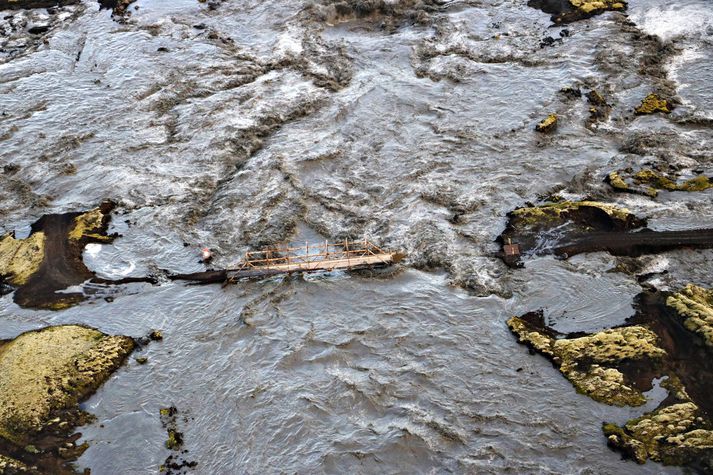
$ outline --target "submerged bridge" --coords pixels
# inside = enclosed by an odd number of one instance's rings
[[[299,247],[279,246],[257,251],[246,252],[242,261],[234,268],[189,274],[184,274],[169,276],[174,280],[187,280],[203,283],[225,282],[232,283],[244,278],[263,277],[280,274],[304,273],[340,270],[355,270],[388,266],[398,262],[404,257],[401,253],[385,251],[365,239],[358,241],[347,240],[337,243],[306,244]]]

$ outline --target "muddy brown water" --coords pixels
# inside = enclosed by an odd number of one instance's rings
[[[199,247],[215,248],[216,268],[233,265],[242,251],[265,243],[366,237],[409,255],[402,271],[384,276],[333,274],[271,279],[223,288],[170,282],[113,287],[85,284],[69,290],[87,293],[89,301],[62,312],[22,310],[7,295],[0,298],[0,339],[49,324],[86,323],[103,331],[140,337],[159,327],[165,338],[135,355],[149,358],[144,366],[131,360],[83,406],[98,419],[81,430],[90,447],[77,463],[97,474],[155,473],[168,456],[159,408],[174,406],[187,418],[177,421],[196,473],[355,472],[420,473],[678,473],[679,469],[628,463],[607,448],[600,427],[603,420],[622,423],[642,410],[606,407],[578,394],[550,363],[517,344],[505,325],[506,318],[543,307],[546,321],[560,332],[594,331],[622,323],[633,314],[633,298],[642,290],[635,277],[611,271],[618,259],[598,252],[561,261],[537,256],[521,270],[508,270],[494,255],[508,212],[556,191],[568,200],[589,197],[624,205],[658,231],[712,227],[711,193],[661,193],[657,199],[613,193],[602,180],[610,171],[652,162],[674,166],[684,179],[699,169],[711,175],[711,71],[713,18],[706,0],[630,2],[628,19],[612,13],[554,28],[547,13],[528,7],[525,0],[443,2],[420,20],[371,18],[326,24],[304,13],[306,2],[281,0],[216,2],[139,0],[126,24],[118,24],[93,1],[55,11],[14,12],[0,21],[0,228],[25,233],[44,214],[82,211],[110,198],[119,203],[110,231],[123,235],[111,245],[91,244],[84,251],[85,264],[103,278],[141,277],[163,268],[171,273],[200,273]],[[711,286],[711,250],[681,250],[640,258],[640,272],[655,275],[647,282],[665,290],[690,282]],[[633,110],[650,91],[672,86],[682,101],[671,116],[634,117]],[[570,100],[557,92],[566,86],[600,90],[612,108],[609,119],[589,128],[586,98]],[[642,67],[657,47],[634,28],[676,44],[661,57],[665,70]],[[531,129],[551,111],[561,115],[557,133],[543,138]],[[654,408],[663,396],[654,384],[646,410]],[[36,24],[50,26],[38,39],[25,32]],[[539,46],[549,36],[553,46]]]

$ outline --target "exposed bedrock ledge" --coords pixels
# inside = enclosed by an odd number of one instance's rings
[[[86,298],[82,292],[59,292],[70,287],[82,284],[86,281],[103,284],[117,284],[133,282],[155,282],[154,278],[128,278],[116,281],[110,281],[99,278],[85,266],[82,255],[85,246],[90,243],[111,243],[117,235],[108,235],[107,231],[113,210],[115,206],[112,202],[105,202],[99,207],[87,212],[77,212],[45,215],[31,226],[31,233],[26,239],[17,240],[12,233],[0,238],[0,280],[16,289],[14,299],[17,304],[25,308],[62,309],[82,301]]]
[[[508,224],[497,240],[504,247],[500,256],[510,267],[522,267],[522,257],[551,254],[564,258],[583,253],[604,251],[617,256],[636,256],[658,253],[681,248],[701,249],[713,247],[713,229],[702,229],[656,232],[646,228],[646,219],[639,218],[625,209],[608,204],[589,201],[576,202],[565,201],[516,209],[508,214]],[[517,246],[517,252],[512,252],[511,244]]]
[[[629,421],[623,426],[607,423],[602,426],[609,446],[623,453],[624,456],[642,464],[648,459],[668,465],[687,465],[703,473],[710,473],[712,466],[710,457],[713,456],[713,433],[710,422],[701,417],[701,411],[697,405],[689,401],[664,407]]]
[[[655,410],[629,421],[622,426],[607,423],[602,426],[609,445],[640,464],[648,459],[668,465],[682,465],[704,473],[713,471],[713,401],[710,397],[713,386],[713,346],[710,341],[713,321],[713,291],[690,284],[678,292],[643,292],[635,298],[636,314],[623,326],[588,335],[579,333],[564,335],[545,325],[541,311],[509,319],[508,325],[520,342],[546,357],[569,379],[578,391],[600,402],[615,405],[640,405],[645,401],[643,393],[652,387],[654,378],[665,378],[660,385],[668,390],[668,395]]]
[[[528,6],[535,8],[552,15],[551,19],[555,23],[567,23],[584,19],[609,11],[624,11],[627,7],[627,1],[623,0],[528,0]]]
[[[605,180],[611,187],[618,191],[623,192],[640,194],[652,197],[657,197],[659,190],[674,191],[685,191],[689,192],[704,191],[713,187],[713,179],[702,174],[678,183],[675,176],[668,176],[662,173],[649,169],[643,169],[635,172],[631,169],[624,169],[609,173]]]
[[[91,419],[90,415],[80,410],[78,405],[96,391],[122,364],[136,346],[132,338],[121,336],[108,336],[94,329],[68,324],[25,333],[12,340],[0,342],[0,473],[18,473],[24,469],[30,473],[75,473],[67,464],[81,455],[86,446],[73,444],[79,436],[72,435],[75,428]]]

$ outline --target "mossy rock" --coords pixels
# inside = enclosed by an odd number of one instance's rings
[[[107,215],[103,213],[99,207],[88,212],[82,214],[74,218],[74,225],[68,235],[69,239],[77,241],[83,238],[90,238],[97,241],[104,242],[110,242],[113,238],[104,234],[106,226]]]
[[[79,285],[97,276],[84,265],[83,254],[85,246],[90,243],[109,243],[117,236],[106,234],[114,204],[110,202],[106,202],[94,209],[83,213],[48,214],[32,224],[32,232],[27,238],[18,240],[12,234],[0,238],[0,277],[15,290],[14,301],[21,307],[61,310],[84,300],[86,296],[80,292],[59,292],[70,287]]]
[[[629,186],[619,173],[620,172],[611,172],[607,177],[607,182],[615,189],[621,191],[628,191],[630,190]]]
[[[620,0],[570,0],[570,4],[576,9],[586,15],[592,15],[612,10],[619,11],[626,9],[626,1]]]
[[[622,452],[626,456],[642,464],[648,459],[668,465],[684,465],[713,456],[713,433],[707,425],[697,405],[689,401],[663,407],[627,422],[623,427],[609,423],[603,425],[603,431],[611,447]]]
[[[713,347],[713,290],[703,288],[689,283],[683,290],[668,297],[665,304],[673,309],[683,319],[684,325],[689,331],[696,333],[703,339],[708,347]]]
[[[671,112],[672,106],[668,100],[662,99],[655,93],[651,93],[643,99],[641,105],[636,108],[635,111],[637,115],[646,115],[661,112],[667,114]]]
[[[177,451],[182,447],[183,443],[183,438],[182,433],[172,429],[167,430],[168,435],[168,439],[166,441],[165,445],[167,449]]]
[[[5,456],[0,453],[0,474],[4,474],[23,473],[30,472],[30,468],[25,464],[13,458]]]
[[[557,128],[558,122],[558,118],[556,114],[550,114],[544,119],[536,125],[535,130],[542,133],[548,133],[552,132]]]
[[[681,184],[677,185],[677,190],[682,191],[703,191],[713,187],[713,180],[706,176],[701,175],[689,180],[688,180]]]
[[[627,228],[629,223],[634,221],[641,222],[627,209],[608,204],[592,201],[582,201],[578,202],[566,201],[548,204],[542,206],[519,208],[512,212],[512,216],[518,219],[524,224],[535,224],[548,221],[569,219],[577,212],[588,208],[599,210],[614,220],[621,223]]]
[[[587,200],[577,202],[564,200],[545,204],[538,206],[531,206],[515,209],[508,214],[508,222],[504,231],[496,240],[502,245],[514,244],[518,246],[518,253],[516,258],[509,257],[504,246],[501,255],[506,264],[512,267],[522,267],[522,257],[529,257],[535,254],[541,255],[558,252],[560,246],[570,241],[572,237],[584,235],[593,232],[609,232],[628,231],[646,226],[646,220],[637,217],[626,209],[614,205]],[[547,246],[542,245],[543,239],[547,241]]]
[[[30,277],[38,271],[44,259],[45,249],[45,233],[39,232],[30,235],[27,239],[15,239],[12,233],[0,238],[0,276],[5,277],[8,282],[15,286],[20,286],[26,284]]]
[[[624,0],[568,0],[555,1],[549,0],[529,0],[528,5],[542,10],[548,13],[552,14],[552,20],[556,23],[563,23],[576,21],[594,16],[609,11],[624,11],[627,7],[627,2]]]
[[[634,326],[611,329],[594,334],[576,338],[557,338],[555,334],[544,326],[544,322],[529,314],[523,318],[515,316],[506,322],[511,331],[518,337],[518,341],[551,359],[555,365],[573,385],[577,391],[605,404],[621,406],[638,406],[647,402],[642,392],[629,384],[626,377],[616,366],[628,361],[663,358],[667,353],[657,345],[657,336],[650,330],[641,326]]]
[[[108,336],[96,330],[76,325],[65,325],[24,333],[13,340],[2,343],[0,347],[0,436],[20,446],[26,446],[33,435],[41,431],[54,412],[73,408],[97,389],[121,364],[134,347],[132,338],[120,336]]]
[[[615,190],[619,191],[642,194],[653,197],[657,196],[659,190],[674,191],[686,191],[690,192],[703,191],[713,187],[713,180],[703,175],[678,183],[673,179],[653,170],[645,169],[635,172],[629,170],[621,170],[609,173],[605,181],[609,183]]]
[[[666,352],[657,345],[658,338],[655,333],[643,326],[627,326],[607,330],[594,334],[577,338],[557,339],[554,344],[554,353],[565,363],[574,362],[578,360],[587,359],[599,363],[613,363],[628,360],[635,360],[645,358],[657,358],[665,356]]]

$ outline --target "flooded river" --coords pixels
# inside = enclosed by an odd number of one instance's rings
[[[548,322],[560,331],[596,331],[619,324],[634,313],[631,300],[642,288],[634,276],[610,271],[619,261],[606,254],[581,255],[566,262],[545,256],[528,261],[525,269],[510,270],[495,255],[508,211],[556,192],[568,199],[592,197],[625,206],[658,230],[713,226],[712,193],[662,193],[655,201],[635,194],[614,194],[602,180],[610,170],[665,160],[682,174],[713,173],[713,9],[707,0],[630,0],[627,16],[612,12],[559,27],[524,0],[394,1],[393,13],[341,14],[326,1],[138,0],[122,22],[89,0],[48,15],[43,10],[3,12],[0,74],[0,230],[28,234],[30,224],[46,213],[87,210],[108,198],[119,203],[110,230],[122,234],[112,245],[91,244],[85,251],[85,263],[104,278],[203,270],[197,249],[207,245],[216,251],[215,266],[235,264],[241,252],[267,244],[364,237],[409,255],[405,265],[391,273],[276,278],[224,287],[163,283],[92,289],[93,300],[60,312],[21,310],[8,294],[0,299],[0,339],[51,324],[84,323],[107,333],[139,337],[160,328],[165,338],[133,355],[149,358],[144,366],[131,359],[83,406],[98,419],[80,430],[90,446],[77,463],[96,474],[155,473],[168,455],[158,409],[175,405],[189,460],[198,461],[194,473],[679,473],[681,469],[623,461],[606,447],[602,421],[621,423],[642,413],[640,409],[609,407],[577,393],[550,363],[517,343],[504,323],[508,317],[543,307]],[[690,282],[713,286],[713,251],[678,251],[641,259],[662,289]],[[586,127],[589,109],[585,99],[567,100],[559,91],[566,87],[601,90],[613,107],[609,119]],[[670,116],[635,117],[632,111],[652,89],[673,90],[681,102]],[[551,112],[557,112],[561,122],[555,135],[535,134],[533,126]],[[662,397],[655,387],[646,408],[654,409]],[[25,33],[35,24],[49,26],[41,35]]]

